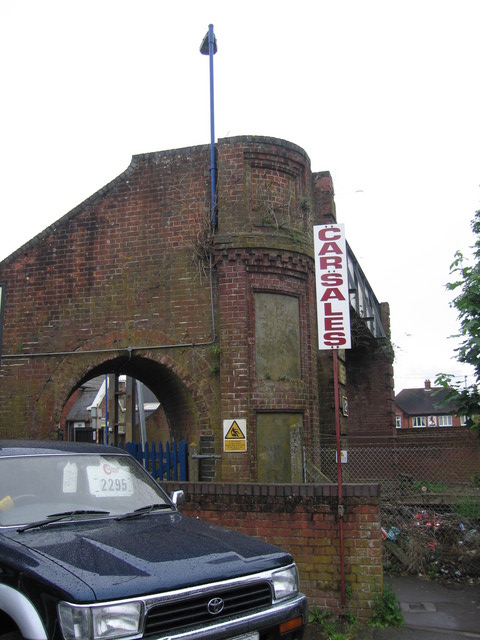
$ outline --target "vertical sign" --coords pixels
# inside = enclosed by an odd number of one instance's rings
[[[4,292],[5,288],[3,284],[0,283],[0,362],[1,364],[2,348],[2,340],[3,322],[4,300]]]
[[[350,323],[350,308],[348,284],[347,257],[344,224],[314,225],[314,243],[318,326],[319,350],[334,349],[347,349],[351,348]]]

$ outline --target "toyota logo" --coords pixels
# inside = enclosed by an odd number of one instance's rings
[[[211,599],[208,603],[207,607],[208,611],[211,615],[217,615],[221,613],[223,611],[225,604],[223,599],[218,597],[216,597]]]

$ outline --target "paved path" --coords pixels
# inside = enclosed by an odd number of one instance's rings
[[[472,586],[467,585],[448,587],[438,583],[421,579],[416,577],[403,577],[385,578],[390,580],[393,588],[398,597],[405,623],[402,627],[385,629],[365,630],[357,636],[357,640],[464,640],[468,638],[480,639],[480,585]],[[307,640],[314,640],[314,635],[307,634]]]
[[[424,580],[414,577],[400,577],[392,579],[392,585],[399,599],[406,628],[423,630],[424,634],[415,637],[452,639],[469,637],[474,638],[480,638],[480,585],[474,586],[466,585],[461,587],[456,585],[450,588],[436,582]],[[426,635],[426,630],[433,635]]]

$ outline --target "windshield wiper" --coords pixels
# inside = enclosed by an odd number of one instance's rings
[[[165,503],[156,503],[149,505],[136,509],[132,512],[119,516],[114,519],[121,520],[134,518],[150,513],[155,510],[172,509],[172,505]]]
[[[69,517],[79,515],[107,515],[111,512],[103,510],[70,510],[72,511],[61,512],[47,515],[45,519],[32,523],[26,525],[17,529],[17,532],[23,532],[31,529],[38,528],[61,521]]]
[[[82,514],[91,515],[106,515],[111,512],[104,510],[82,509],[78,509],[76,510],[66,511],[47,515],[47,518],[53,518],[70,516],[75,515],[84,515]]]

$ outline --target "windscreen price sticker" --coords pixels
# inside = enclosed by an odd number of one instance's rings
[[[97,466],[91,466],[87,467],[87,471],[90,493],[98,497],[119,496],[129,496],[133,495],[133,484],[130,472],[127,468],[114,465],[105,462]]]

